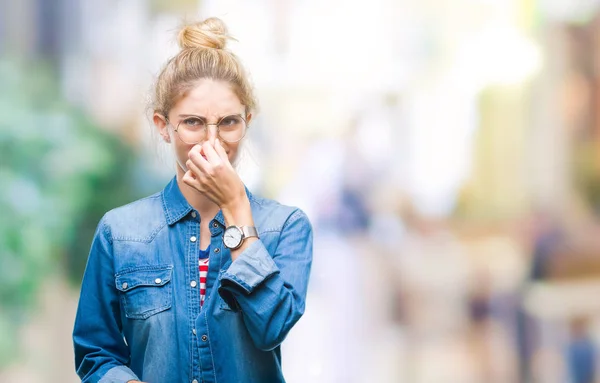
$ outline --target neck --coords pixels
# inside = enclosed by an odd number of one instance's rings
[[[205,220],[209,220],[215,217],[220,210],[219,206],[202,193],[182,181],[183,175],[185,174],[181,168],[177,165],[177,183],[182,194],[187,201],[200,215],[201,219]]]

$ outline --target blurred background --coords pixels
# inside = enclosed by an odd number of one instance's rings
[[[310,217],[315,229],[314,261],[306,313],[283,344],[283,368],[289,382],[404,382],[417,383],[600,382],[600,185],[600,0],[212,0],[21,0],[0,2],[0,383],[75,382],[71,334],[81,278],[95,227],[105,211],[160,190],[175,172],[169,151],[159,143],[148,118],[148,98],[154,79],[167,59],[177,52],[175,35],[182,21],[217,16],[225,20],[239,42],[230,45],[251,72],[261,104],[239,171],[247,185],[258,194],[301,207]]]

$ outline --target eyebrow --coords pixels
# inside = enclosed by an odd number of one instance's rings
[[[179,114],[178,117],[180,118],[184,118],[195,117],[203,119],[205,121],[209,120],[204,116],[197,115],[193,114]],[[233,116],[238,116],[243,117],[241,113],[233,113],[231,114],[227,114],[222,116],[218,116],[218,121],[219,121],[226,117]]]

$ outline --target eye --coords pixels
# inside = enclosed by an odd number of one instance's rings
[[[199,128],[204,126],[205,124],[203,120],[197,117],[189,117],[182,121],[183,124],[187,127],[192,127]]]
[[[234,125],[242,123],[241,122],[241,117],[237,116],[227,116],[222,119],[220,123],[221,126],[230,126]]]

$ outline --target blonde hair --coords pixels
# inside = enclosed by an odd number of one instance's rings
[[[256,109],[256,101],[254,92],[247,75],[238,57],[226,48],[227,41],[233,39],[228,33],[227,25],[220,19],[212,17],[200,22],[184,25],[179,32],[177,38],[181,51],[168,61],[156,81],[152,106],[153,112],[167,116],[173,106],[195,86],[198,80],[209,79],[227,82],[245,107],[246,116]]]

